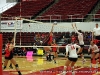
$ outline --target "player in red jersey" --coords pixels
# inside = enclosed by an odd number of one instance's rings
[[[13,69],[12,65],[11,61],[9,66],[12,70]],[[5,45],[6,45],[6,44],[5,43]],[[4,53],[5,55],[5,52]],[[5,61],[4,60],[4,62],[5,62]],[[3,64],[3,63],[2,62],[2,64]]]
[[[58,48],[55,40],[54,39],[51,45],[55,47],[52,47],[52,52],[54,61],[56,64],[56,57],[58,56],[57,52]]]
[[[13,56],[13,52],[12,52],[14,47],[13,40],[14,42],[13,38],[9,37],[8,39],[8,43],[6,44],[5,53],[5,57],[4,68],[2,69],[5,69],[7,65],[9,60],[14,64],[17,71],[19,75],[22,75],[19,69],[18,65],[14,59]]]
[[[53,29],[55,24],[53,24],[51,30],[51,31],[48,38],[47,37],[45,44],[44,42],[44,46],[51,46],[53,38]],[[50,61],[51,61],[51,47],[44,47],[44,49],[46,53],[46,59]]]

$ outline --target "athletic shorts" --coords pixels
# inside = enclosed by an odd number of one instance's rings
[[[10,60],[14,57],[12,56],[8,56],[10,57],[5,57],[5,59]]]
[[[84,51],[82,50],[83,51],[77,54],[79,55],[83,54]],[[81,48],[84,48],[84,45],[80,45]]]
[[[75,62],[79,59],[78,58],[74,58],[68,57],[68,60]]]
[[[13,54],[12,51],[8,57],[6,56],[5,55],[5,59],[10,60],[13,58]]]
[[[95,54],[100,53],[100,52],[95,52]]]
[[[84,48],[84,45],[80,45],[81,48]]]

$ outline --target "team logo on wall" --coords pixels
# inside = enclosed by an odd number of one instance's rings
[[[14,27],[14,22],[8,22],[8,27]]]

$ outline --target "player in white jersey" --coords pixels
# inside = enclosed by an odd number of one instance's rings
[[[81,48],[80,49],[79,55],[82,57],[83,63],[83,65],[86,60],[84,58],[83,52],[84,44],[83,35],[82,31],[77,29],[75,22],[73,25],[72,23],[72,26],[75,31],[78,35],[79,44]]]
[[[99,58],[99,51],[100,53],[98,46],[92,41],[91,41],[88,51],[88,53],[91,53],[91,64],[94,57],[96,61],[96,64],[98,64]]]
[[[67,73],[66,72],[66,69],[69,67],[71,67],[72,72],[74,69],[74,65],[76,62],[78,58],[77,52],[78,54],[80,52],[80,48],[82,48],[78,45],[73,43],[70,44],[66,45],[66,57],[68,57],[67,61],[66,62],[64,67],[64,71],[63,74]],[[76,49],[76,48],[78,48],[78,53]],[[69,56],[68,54],[69,52]],[[68,71],[68,70],[67,69],[67,71]]]

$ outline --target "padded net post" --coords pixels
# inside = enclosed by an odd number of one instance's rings
[[[2,34],[0,34],[0,75],[4,75],[2,73],[2,42],[3,44],[2,39]],[[0,14],[0,33],[1,31],[1,12]]]
[[[2,73],[2,34],[0,34],[0,75],[4,75]]]

